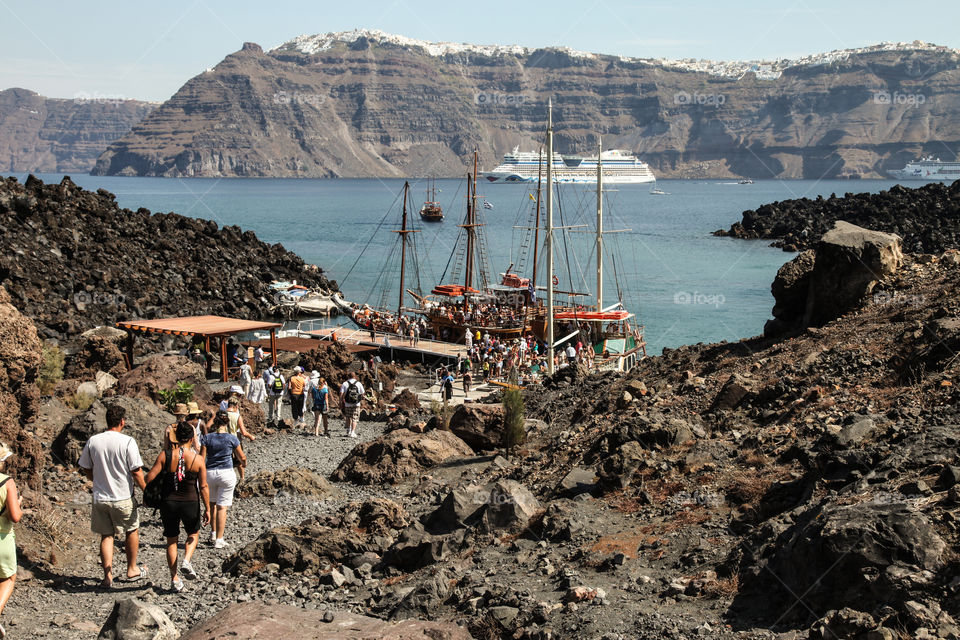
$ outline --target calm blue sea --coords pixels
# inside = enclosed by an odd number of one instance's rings
[[[624,231],[605,238],[613,257],[606,261],[605,303],[609,305],[620,296],[645,326],[649,353],[656,354],[664,348],[699,342],[733,341],[760,333],[774,303],[769,288],[778,268],[793,255],[767,246],[766,242],[711,237],[711,232],[739,220],[742,212],[776,200],[888,189],[893,181],[759,181],[749,186],[721,180],[662,180],[658,185],[671,195],[653,196],[646,185],[621,185],[606,193],[605,228]],[[379,303],[385,285],[393,288],[385,296],[392,306],[397,298],[396,271],[399,261],[386,262],[398,238],[390,230],[399,228],[401,180],[357,179],[324,180],[290,179],[182,179],[70,176],[85,189],[105,188],[116,195],[120,206],[174,212],[253,230],[264,242],[279,243],[322,268],[339,283],[348,300]],[[558,196],[555,223],[574,227],[558,240],[556,259],[560,289],[594,291],[593,238],[584,232],[595,219],[595,194],[588,186],[563,186]],[[458,180],[438,180],[438,196],[447,216],[441,224],[423,225],[415,214],[424,198],[424,181],[411,181],[412,211],[420,260],[419,281],[426,292],[437,282],[448,263],[464,213],[464,185]],[[531,208],[529,185],[481,185],[480,192],[494,208],[483,209],[489,264],[496,275],[516,260]],[[61,174],[39,174],[44,181],[60,181]],[[416,273],[409,275],[407,289],[415,285]]]

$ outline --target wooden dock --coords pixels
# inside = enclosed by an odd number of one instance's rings
[[[374,340],[371,336],[369,330],[350,327],[336,327],[307,331],[303,333],[315,336],[322,340],[333,340],[336,332],[336,340],[347,345],[356,345],[369,348],[391,349],[404,352],[411,355],[420,355],[423,362],[428,358],[437,359],[456,360],[458,355],[466,358],[467,350],[465,345],[425,339],[419,339],[415,345],[413,340],[393,334],[377,332]]]

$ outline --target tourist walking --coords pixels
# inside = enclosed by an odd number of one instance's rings
[[[142,469],[143,464],[137,443],[133,438],[122,433],[125,423],[125,410],[120,405],[110,405],[106,411],[106,430],[89,438],[81,453],[78,463],[82,474],[93,482],[92,493],[91,530],[100,535],[100,558],[104,576],[100,588],[110,589],[113,583],[114,535],[125,535],[124,549],[127,561],[127,581],[141,580],[147,573],[146,567],[138,567],[137,561],[139,546],[139,523],[137,507],[133,500],[133,489],[134,483],[142,489],[146,486]],[[192,427],[189,432],[187,442],[192,438]]]
[[[448,404],[449,401],[452,400],[454,387],[454,378],[449,370],[445,370],[443,375],[440,381],[441,397],[444,405]]]
[[[290,398],[291,409],[294,426],[300,426],[304,424],[304,404],[307,379],[303,372],[302,367],[298,366],[294,368],[294,374],[290,379],[288,383],[288,390]]]
[[[210,499],[204,458],[188,445],[194,436],[192,426],[181,422],[175,430],[174,439],[158,456],[146,478],[148,483],[162,473],[162,494],[164,498],[160,508],[160,514],[167,546],[166,553],[171,580],[171,590],[178,593],[185,588],[179,572],[191,579],[198,578],[191,561],[199,540],[199,529],[210,522],[208,507]],[[181,523],[186,535],[183,560],[178,569],[178,546]]]
[[[228,509],[232,504],[239,473],[239,480],[243,479],[247,460],[238,437],[222,430],[205,435],[201,438],[202,454],[206,464],[209,495],[209,506],[208,511],[211,515],[211,541],[216,549],[227,547],[224,534]],[[236,471],[234,467],[235,459],[237,466]]]
[[[279,369],[276,365],[272,365],[264,372],[263,377],[267,391],[267,420],[268,424],[274,424],[280,420],[280,402],[286,385],[286,381]]]
[[[0,511],[0,616],[13,592],[16,580],[17,568],[16,545],[13,525],[21,520],[23,514],[22,507],[22,497],[19,493],[15,481],[9,476],[1,472],[7,467],[7,461],[14,453],[4,444],[0,443],[0,503],[3,507]],[[5,638],[5,629],[0,623],[0,638]]]
[[[328,388],[325,378],[318,377],[317,382],[312,385],[311,393],[312,397],[312,409],[314,416],[314,435],[319,437],[319,426],[322,421],[325,436],[330,437],[328,420],[330,395],[329,397],[329,386]]]
[[[190,408],[188,403],[177,403],[174,408],[173,414],[177,421],[167,426],[162,437],[160,446],[162,449],[171,438],[177,425],[182,421],[187,421],[190,417]],[[195,437],[191,444],[198,452],[200,448],[199,440],[200,432],[197,428]],[[199,419],[199,415],[196,417]]]
[[[267,394],[266,384],[264,380],[261,372],[258,368],[251,382],[250,387],[246,395],[248,400],[256,404],[262,409],[262,403],[266,400]]]
[[[471,372],[468,368],[462,375],[462,381],[465,399],[467,399],[466,397],[469,393],[471,389],[472,377]]]
[[[359,422],[360,406],[364,396],[365,391],[363,386],[352,373],[347,381],[342,384],[340,388],[340,402],[348,437],[356,438]]]
[[[249,392],[250,386],[252,382],[253,375],[253,371],[251,366],[247,360],[244,360],[240,367],[239,375],[240,385],[245,397]]]
[[[252,442],[256,439],[253,435],[246,430],[239,407],[239,400],[235,398],[231,398],[228,402],[226,413],[228,420],[226,430],[239,438],[245,437]],[[199,451],[199,445],[196,450]]]

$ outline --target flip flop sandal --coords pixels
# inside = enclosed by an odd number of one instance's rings
[[[148,567],[144,566],[139,566],[140,574],[136,576],[127,578],[126,582],[131,583],[139,582],[147,577],[149,573]]]

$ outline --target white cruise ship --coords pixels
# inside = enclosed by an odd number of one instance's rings
[[[960,162],[944,162],[939,159],[935,159],[932,156],[909,162],[903,169],[895,170],[888,170],[888,174],[898,180],[921,180],[932,181],[947,180],[951,181],[960,179]]]
[[[608,150],[601,153],[604,183],[655,183],[655,177],[648,164],[639,159],[629,151],[621,150]],[[540,157],[537,152],[520,152],[516,146],[511,153],[505,154],[503,162],[493,170],[482,174],[488,181],[495,183],[510,182],[534,182],[538,181]],[[597,175],[597,157],[562,156],[555,154],[553,158],[553,176],[556,183],[596,183]],[[544,158],[543,177],[545,177],[546,169]]]

